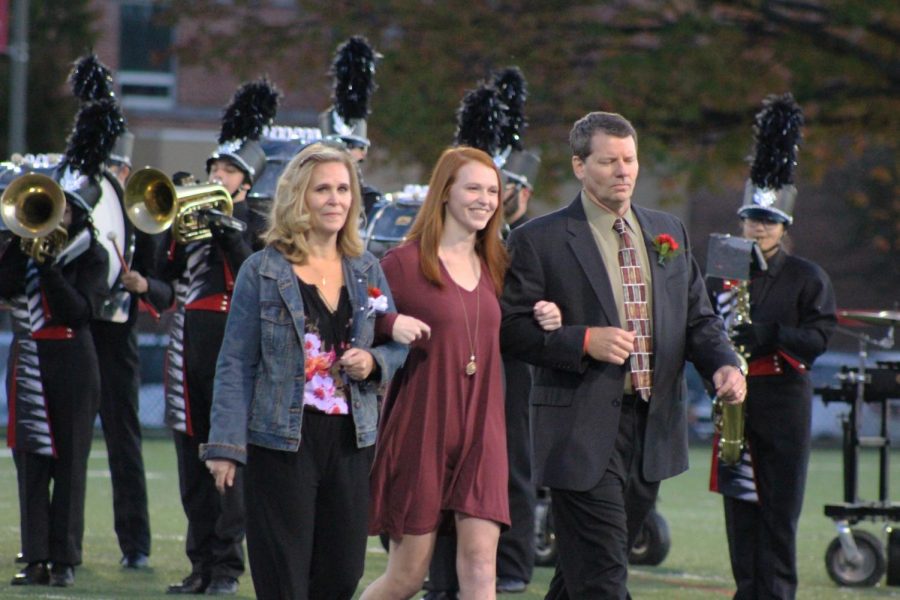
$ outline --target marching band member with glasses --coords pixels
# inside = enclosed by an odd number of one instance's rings
[[[792,183],[802,120],[802,112],[790,94],[768,96],[755,120],[756,154],[739,212],[742,237],[755,240],[767,263],[765,271],[755,265],[749,276],[750,321],[736,326],[733,341],[748,357],[745,433],[746,446],[736,466],[715,465],[713,489],[723,495],[726,528],[737,599],[794,598],[797,590],[796,534],[803,501],[811,441],[812,387],[808,371],[817,357],[824,353],[836,325],[834,292],[827,274],[816,264],[788,253],[785,247],[787,232],[792,225],[796,191]],[[726,281],[711,292],[720,314],[727,314],[732,297]]]

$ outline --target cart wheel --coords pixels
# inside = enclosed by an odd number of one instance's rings
[[[535,510],[535,557],[534,561],[536,566],[553,566],[556,564],[557,552],[557,541],[552,519],[549,496],[545,498],[538,498]]]
[[[888,535],[887,550],[887,576],[886,583],[890,586],[900,586],[900,529],[892,529]]]
[[[885,556],[880,542],[877,537],[867,531],[859,530],[851,530],[852,534],[861,556],[861,562],[857,565],[852,564],[848,561],[838,538],[833,539],[828,548],[825,555],[826,570],[833,581],[842,586],[853,587],[870,587],[875,585],[885,573],[886,565]]]
[[[644,522],[629,555],[629,563],[636,565],[646,565],[655,566],[661,564],[666,557],[670,549],[671,541],[669,530],[666,520],[655,510],[651,510]]]

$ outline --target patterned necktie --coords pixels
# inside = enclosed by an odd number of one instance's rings
[[[635,332],[634,349],[629,358],[629,364],[633,389],[643,400],[649,401],[652,383],[651,359],[652,355],[652,339],[650,331],[650,319],[647,300],[647,291],[637,254],[622,218],[616,218],[614,225],[615,231],[619,234],[621,241],[618,257],[623,287],[623,296],[627,330]]]

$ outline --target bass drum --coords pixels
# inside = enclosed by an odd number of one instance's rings
[[[383,200],[373,208],[371,221],[366,231],[365,238],[366,248],[379,259],[391,248],[403,242],[423,203],[427,188],[423,186],[408,186],[401,192],[385,195]]]
[[[125,216],[122,187],[111,172],[105,171],[100,179],[101,195],[91,214],[97,240],[107,253],[109,258],[109,268],[106,281],[112,290],[122,271],[121,260],[118,255],[120,251],[126,263],[130,266],[134,248],[134,233],[132,224]]]
[[[130,267],[133,256],[135,242],[133,225],[126,215],[123,202],[124,194],[121,185],[111,172],[105,171],[100,179],[101,195],[91,214],[93,224],[97,241],[108,255],[107,282],[111,291],[97,310],[96,318],[111,322],[124,323],[128,320],[131,298],[119,279],[123,269],[122,260]]]

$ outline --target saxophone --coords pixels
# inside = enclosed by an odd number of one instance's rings
[[[714,397],[714,410],[716,431],[719,435],[719,461],[731,467],[739,462],[744,446],[744,434],[745,412],[744,403],[736,404],[728,404]],[[750,306],[749,281],[740,281],[736,287],[736,300],[732,316],[726,327],[730,339],[736,326],[751,323]],[[739,360],[742,372],[746,374],[748,370],[748,366],[746,349],[742,346],[736,346],[735,350]]]

